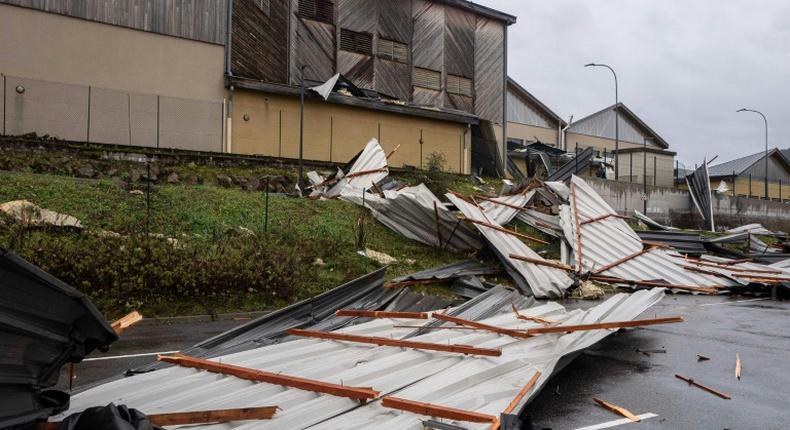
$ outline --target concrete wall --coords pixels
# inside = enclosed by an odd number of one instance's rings
[[[530,125],[512,122],[508,122],[507,129],[508,138],[514,138],[523,140],[526,143],[535,140],[536,138],[542,142],[549,145],[558,146],[558,129],[554,128],[549,128]]]
[[[346,162],[360,151],[371,138],[378,138],[385,151],[389,152],[399,145],[399,149],[390,159],[390,164],[397,167],[404,166],[425,167],[426,159],[431,152],[441,152],[446,159],[445,170],[452,172],[469,173],[471,166],[471,133],[464,134],[466,126],[461,124],[382,112],[317,101],[308,100],[305,107],[304,154],[306,159],[319,161]],[[298,158],[299,132],[299,98],[250,91],[238,90],[233,95],[233,107],[231,152],[236,153],[292,158]]]
[[[768,228],[786,231],[790,231],[790,205],[785,203],[741,197],[722,196],[714,193],[713,204],[714,218],[717,226],[730,228],[753,222],[761,223]],[[647,186],[648,216],[658,221],[678,227],[700,228],[702,220],[695,208],[687,191],[673,188]],[[617,212],[630,215],[634,209],[643,211],[642,185],[591,178],[584,178]]]
[[[123,91],[218,102],[223,100],[224,46],[162,35],[4,4],[0,4],[0,74],[67,84],[91,86]]]

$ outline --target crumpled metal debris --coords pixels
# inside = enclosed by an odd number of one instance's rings
[[[372,138],[362,151],[349,163],[350,167],[338,170],[336,174],[328,178],[322,178],[317,172],[308,172],[307,176],[312,183],[310,197],[334,198],[344,193],[360,193],[364,190],[369,188],[388,176],[389,172],[386,154],[376,138]]]

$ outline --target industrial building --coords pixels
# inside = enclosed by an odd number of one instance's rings
[[[474,146],[500,165],[504,155],[507,27],[517,20],[513,16],[463,0],[293,0],[289,1],[251,0],[131,0],[123,2],[100,0],[79,4],[66,0],[39,2],[0,0],[0,71],[3,75],[3,134],[15,135],[33,132],[75,141],[261,155],[291,158],[298,157],[300,113],[299,88],[302,76],[306,86],[316,85],[340,73],[363,92],[354,96],[338,91],[325,100],[308,91],[304,112],[304,156],[308,160],[346,162],[372,137],[377,137],[387,151],[400,147],[389,162],[394,166],[422,167],[430,154],[442,156],[447,172],[470,173]]]
[[[754,154],[713,165],[708,167],[709,172],[711,189],[725,195],[750,197],[765,198],[766,160],[766,154],[764,150]],[[768,151],[768,197],[773,200],[786,200],[790,194],[790,149],[780,150],[775,148]]]
[[[674,182],[674,157],[676,153],[669,150],[669,143],[650,127],[623,103],[618,103],[573,122],[567,130],[565,136],[566,150],[572,152],[590,147],[595,148],[598,155],[617,164],[617,172],[612,172],[617,178],[610,178],[626,182],[643,183],[643,181],[650,185],[672,187]]]

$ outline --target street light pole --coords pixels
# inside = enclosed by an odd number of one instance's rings
[[[619,180],[619,164],[618,160],[619,154],[619,105],[618,82],[616,73],[613,68],[606,64],[593,63],[589,63],[584,66],[587,67],[604,67],[610,70],[614,76],[615,86],[615,153],[614,157],[615,171],[615,181]]]
[[[742,108],[735,112],[751,112],[759,114],[763,118],[765,127],[765,152],[764,156],[765,160],[765,169],[764,192],[764,196],[767,201],[769,199],[768,190],[768,174],[769,170],[768,155],[768,125],[766,116],[761,112],[757,110],[746,108]]]
[[[304,79],[304,70],[309,67],[306,65],[300,65],[300,124],[299,147],[299,157],[298,172],[297,185],[299,189],[299,194],[302,195],[303,185],[302,179],[303,177],[303,151],[304,121],[304,98],[305,94]]]

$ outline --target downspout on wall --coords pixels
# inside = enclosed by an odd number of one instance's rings
[[[573,119],[573,115],[571,115],[567,124],[564,128],[562,128],[560,135],[561,144],[560,149],[561,149],[567,152],[567,143],[566,138],[567,130],[571,127]]]
[[[233,0],[227,0],[226,38],[225,48],[226,50],[225,64],[226,68],[225,72],[228,83],[233,76],[232,71],[232,58],[231,54],[232,50],[232,26]],[[226,104],[225,148],[226,152],[231,153],[232,151],[232,125],[233,97],[234,87],[230,83],[229,88],[230,94],[227,99]]]
[[[508,25],[504,24],[503,51],[503,104],[502,127],[502,177],[508,177],[507,161],[508,157],[507,148],[507,69],[508,31]]]

